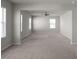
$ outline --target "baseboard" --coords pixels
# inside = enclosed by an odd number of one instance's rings
[[[78,43],[74,42],[71,41],[72,46],[73,45],[78,45],[76,44]]]
[[[21,45],[21,41],[20,43],[18,43],[6,44],[6,46],[2,48],[1,47],[1,51],[2,51],[13,45]],[[31,33],[27,33],[29,34],[27,35],[22,39],[24,39],[30,35],[31,35]]]
[[[32,34],[33,33],[29,33],[21,40],[23,40]]]
[[[13,45],[11,44],[7,44],[5,47],[1,48],[1,51],[3,51],[9,47]]]
[[[66,36],[66,35],[60,32],[61,35],[65,37],[71,41],[73,39]]]
[[[13,43],[13,45],[21,45],[21,41],[20,43]]]

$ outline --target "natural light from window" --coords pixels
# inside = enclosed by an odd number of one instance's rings
[[[29,28],[31,31],[31,22],[32,20],[30,16],[29,21]]]
[[[50,19],[50,29],[56,28],[56,19]]]
[[[22,14],[20,15],[21,19],[21,33],[23,30],[23,15]]]
[[[1,26],[1,37],[6,37],[6,8],[2,7],[1,10],[2,13],[0,22]]]

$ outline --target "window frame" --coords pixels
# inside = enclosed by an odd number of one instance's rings
[[[1,18],[0,22],[1,26],[1,38],[7,37],[6,36],[6,8],[5,7],[1,7]]]
[[[20,28],[22,33],[23,29],[23,15],[21,13],[20,16],[21,26],[22,27]]]
[[[32,25],[32,18],[30,16],[29,21],[29,28],[31,31]]]
[[[56,27],[56,19],[55,18],[51,18],[50,20],[49,18],[50,28],[51,29],[55,29]]]

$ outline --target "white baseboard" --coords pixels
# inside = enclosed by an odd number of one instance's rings
[[[21,41],[20,43],[13,43],[13,45],[21,45]]]
[[[2,51],[6,49],[11,46],[13,45],[11,44],[7,44],[5,47],[1,48],[1,52]]]
[[[22,41],[23,40],[30,35],[31,35],[31,31],[30,33],[26,33],[28,34],[24,37],[23,37]]]
[[[72,46],[73,45],[78,45],[76,44],[78,43],[74,42],[71,41]]]
[[[1,51],[2,51],[13,45],[21,45],[21,41],[20,43],[18,43],[6,44],[2,49],[1,47]],[[32,33],[28,33],[24,38],[25,38],[31,34]]]
[[[73,42],[71,41],[72,46],[73,45],[77,45],[77,42]]]

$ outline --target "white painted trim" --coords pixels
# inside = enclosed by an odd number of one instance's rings
[[[20,43],[13,43],[13,45],[21,45],[21,41]]]
[[[70,45],[72,43],[72,39],[71,39],[66,36],[61,32],[59,33],[70,40]]]
[[[33,33],[31,32],[29,33],[25,34],[27,35],[21,40],[23,40],[27,37]]]
[[[5,47],[1,48],[1,52],[2,51],[6,49],[11,46],[13,45],[11,44],[7,44]]]
[[[76,44],[78,43],[74,42],[71,41],[72,46],[73,45],[78,45]]]

